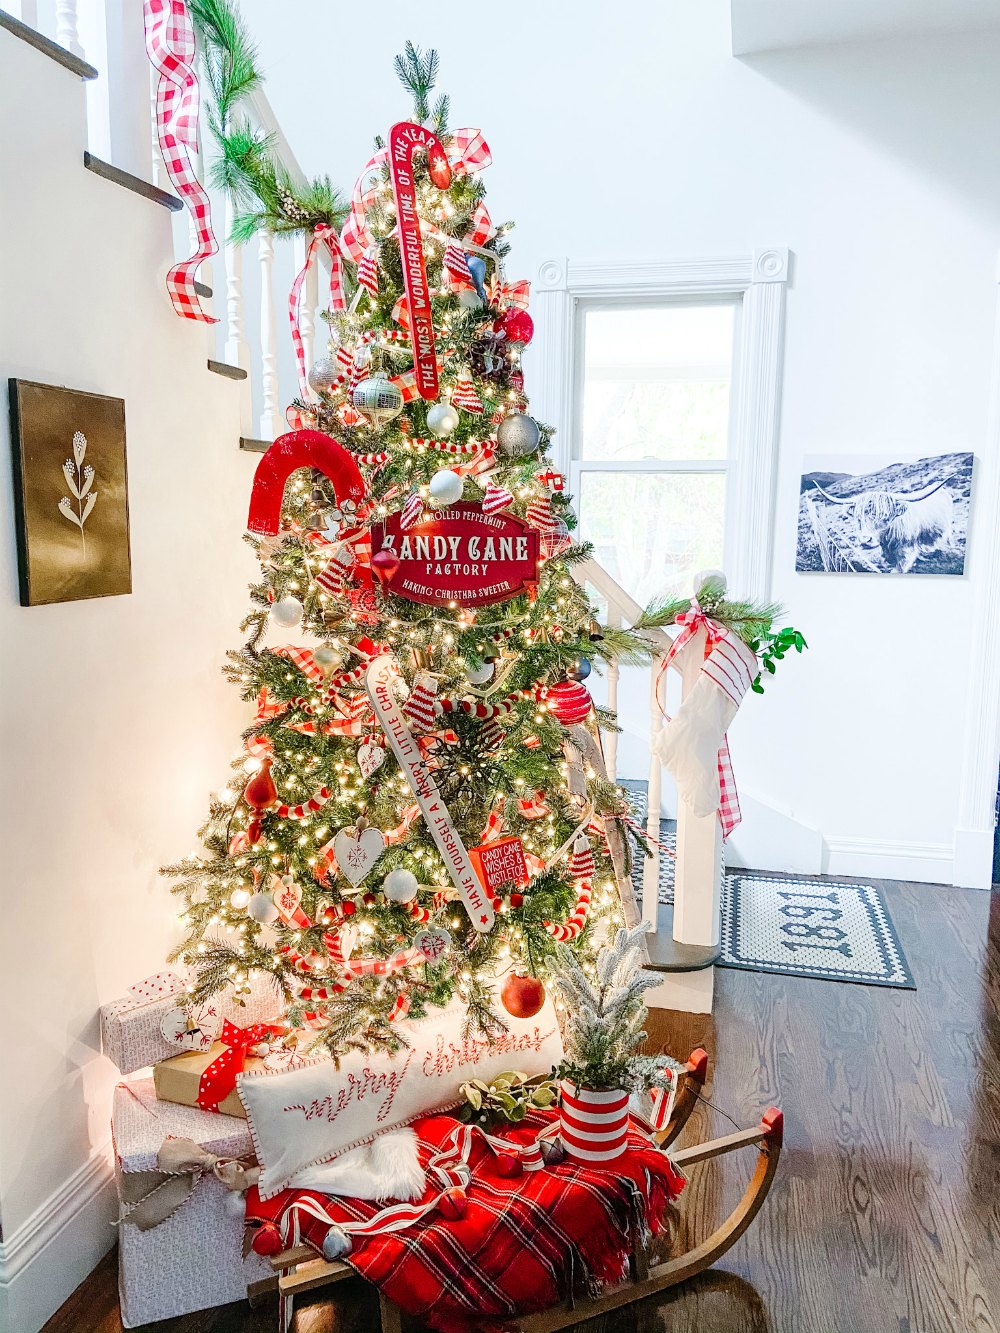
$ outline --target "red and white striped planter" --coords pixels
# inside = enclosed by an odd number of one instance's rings
[[[626,1149],[629,1118],[628,1110],[629,1094],[621,1090],[593,1090],[564,1080],[561,1085],[560,1118],[560,1136],[568,1155],[578,1160],[591,1163],[609,1162],[620,1156]]]

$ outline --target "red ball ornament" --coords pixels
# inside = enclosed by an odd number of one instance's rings
[[[440,1197],[437,1203],[437,1209],[444,1217],[453,1220],[458,1220],[465,1216],[468,1204],[468,1198],[463,1188],[455,1186],[449,1189]]]
[[[524,897],[520,892],[512,892],[509,898],[510,906],[513,908],[518,908],[523,905]]]
[[[526,345],[532,341],[534,327],[532,318],[527,312],[511,306],[502,316],[502,329],[505,339],[513,344]]]
[[[546,992],[541,982],[535,977],[511,972],[501,988],[501,999],[505,1008],[512,1016],[520,1018],[530,1018],[539,1012],[545,1002]]]
[[[259,1255],[269,1257],[280,1253],[284,1247],[280,1231],[274,1223],[264,1221],[254,1233],[251,1243],[252,1250]]]
[[[401,562],[399,557],[389,550],[380,550],[371,557],[371,565],[372,571],[384,589],[392,579],[398,570]]]
[[[548,688],[545,695],[545,700],[551,712],[562,725],[569,726],[582,722],[589,716],[593,703],[588,691],[581,682],[566,680]]]
[[[278,792],[271,774],[272,759],[268,757],[262,761],[260,770],[251,777],[244,790],[244,798],[253,813],[248,829],[248,838],[251,843],[259,842],[262,830],[262,814],[277,802]]]
[[[521,1161],[516,1152],[499,1151],[496,1156],[496,1170],[499,1175],[506,1178],[513,1178],[521,1175],[523,1170]]]

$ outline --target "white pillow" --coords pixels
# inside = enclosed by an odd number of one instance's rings
[[[462,1038],[466,1009],[458,1002],[421,1020],[400,1022],[400,1035],[408,1045],[393,1055],[348,1052],[337,1067],[329,1058],[313,1061],[284,1072],[253,1071],[240,1074],[237,1084],[262,1172],[259,1183],[260,1198],[267,1200],[286,1187],[297,1172],[332,1158],[431,1112],[450,1108],[460,1103],[459,1084],[473,1077],[487,1080],[504,1070],[517,1069],[529,1076],[547,1072],[562,1059],[562,1045],[554,1007],[548,998],[543,1007],[531,1020],[504,1016],[509,1030],[490,1044],[482,1037]]]

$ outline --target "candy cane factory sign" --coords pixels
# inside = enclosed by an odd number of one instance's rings
[[[487,514],[478,503],[458,502],[403,531],[399,511],[372,527],[372,555],[381,550],[390,551],[400,563],[384,586],[387,590],[409,601],[426,604],[484,605],[511,599],[538,583],[539,533],[520,518],[502,512]]]

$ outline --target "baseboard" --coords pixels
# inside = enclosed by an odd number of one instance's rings
[[[114,1222],[117,1215],[110,1142],[97,1151],[27,1219],[0,1243],[0,1333],[36,1333],[93,1269],[115,1242]]]
[[[952,881],[955,885],[972,888],[989,889],[993,881],[994,835],[996,830],[991,827],[984,829],[956,829],[955,834],[953,877]]]
[[[824,838],[825,851],[823,873],[833,875],[906,880],[949,885],[953,883],[955,857],[953,845],[944,843],[928,843],[828,836]]]

